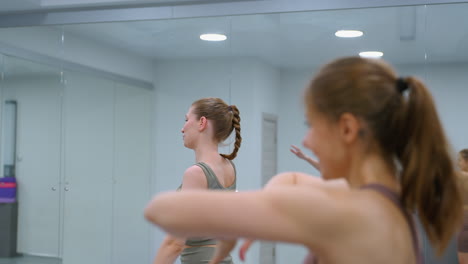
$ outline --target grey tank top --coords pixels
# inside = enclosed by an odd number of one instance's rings
[[[207,185],[209,190],[215,190],[236,191],[236,182],[237,178],[236,175],[236,171],[234,163],[230,160],[229,160],[234,169],[235,177],[233,184],[225,188],[218,180],[214,172],[206,163],[201,162],[194,164],[201,168],[204,172],[207,181]],[[196,246],[215,245],[216,241],[211,238],[188,238],[185,244],[188,246]]]

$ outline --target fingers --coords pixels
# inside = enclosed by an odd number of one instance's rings
[[[300,151],[300,149],[294,145],[291,145],[291,146],[290,150],[293,154],[298,155],[299,151]]]
[[[306,157],[300,148],[296,147],[295,145],[291,145],[291,147],[290,151],[294,154],[299,158],[301,159],[305,159]]]
[[[216,249],[216,252],[212,259],[210,260],[209,264],[217,264],[221,262],[224,258],[219,254],[218,253]]]
[[[209,263],[210,264],[217,264],[224,260],[230,253],[235,246],[237,241],[235,240],[219,240],[217,244],[215,252],[212,258]]]
[[[239,256],[242,261],[245,261],[245,256],[248,250],[254,241],[254,240],[249,239],[244,242],[239,250]]]
[[[209,264],[218,264],[225,258],[221,258],[216,256],[214,257],[210,260]]]

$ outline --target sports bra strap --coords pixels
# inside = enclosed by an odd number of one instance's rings
[[[406,219],[411,231],[413,246],[415,252],[416,258],[416,264],[422,264],[424,263],[422,254],[421,253],[417,231],[415,227],[414,219],[410,215],[405,209],[402,204],[400,199],[397,193],[385,186],[380,184],[368,184],[360,187],[360,189],[371,189],[376,191],[381,194],[392,202],[403,214]]]

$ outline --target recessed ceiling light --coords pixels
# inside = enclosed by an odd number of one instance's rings
[[[339,30],[335,32],[335,36],[344,38],[348,38],[361,37],[363,34],[363,32],[358,30]]]
[[[200,39],[207,41],[223,41],[227,39],[226,35],[220,34],[202,34],[201,36],[200,34]]]
[[[377,51],[366,51],[364,52],[360,52],[359,55],[360,57],[367,58],[379,58],[383,56],[383,52]]]

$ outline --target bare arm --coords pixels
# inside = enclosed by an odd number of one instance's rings
[[[330,234],[344,235],[350,219],[355,218],[353,214],[354,210],[349,210],[350,200],[342,190],[315,187],[308,185],[271,185],[271,186],[262,191],[233,193],[219,192],[190,191],[178,193],[167,193],[157,196],[148,206],[145,212],[147,219],[170,233],[181,236],[210,236],[222,238],[249,238],[297,243],[312,247],[316,245],[325,243],[332,238],[336,239],[336,236],[330,236]]]
[[[326,188],[341,190],[349,190],[349,186],[345,179],[340,179],[324,181],[323,179],[302,173],[296,172],[292,172],[286,173],[279,174],[273,177],[265,187],[265,189],[274,188],[280,186],[284,186],[305,185]],[[250,239],[247,239],[240,248],[239,252],[241,260],[245,261],[245,257],[246,253],[250,247],[254,240]]]
[[[160,246],[153,262],[153,264],[171,264],[175,262],[177,258],[182,252],[185,247],[185,239],[177,238],[170,235],[167,235],[164,240]],[[192,166],[187,169],[184,173],[183,181],[182,186],[182,191],[188,190],[205,189],[207,188],[207,182],[202,169],[197,166]]]
[[[297,157],[306,161],[319,171],[320,171],[320,166],[318,161],[304,154],[301,149],[294,145],[291,145],[290,151],[297,156]]]
[[[266,189],[277,186],[300,185],[305,185],[318,188],[349,190],[349,186],[346,180],[344,179],[324,180],[321,178],[299,172],[285,172],[287,173],[282,173],[275,176],[269,181],[265,187]]]
[[[173,264],[176,260],[183,250],[185,246],[185,240],[183,239],[178,239],[169,235],[167,235],[164,240],[160,246],[153,262],[153,264]]]

